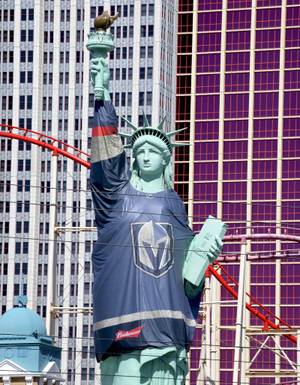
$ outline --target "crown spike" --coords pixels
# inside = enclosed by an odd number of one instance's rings
[[[192,144],[188,142],[185,143],[181,142],[174,142],[176,143],[172,143],[172,147],[178,147],[189,146]]]
[[[165,122],[166,116],[164,116],[163,119],[162,119],[157,127],[158,130],[161,131],[162,131],[164,122]]]
[[[139,128],[135,126],[128,120],[123,116],[120,117],[127,123],[128,127],[129,126],[135,131],[139,130],[137,129]]]
[[[132,137],[132,134],[121,132],[119,132],[119,134],[121,137],[130,138]]]
[[[143,125],[144,129],[146,127],[150,127],[150,125],[146,115],[144,111],[143,112]]]
[[[170,137],[182,131],[187,129],[189,127],[185,127],[183,128],[169,132],[166,133],[167,136]]]

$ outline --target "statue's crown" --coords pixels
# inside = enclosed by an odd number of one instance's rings
[[[129,144],[125,145],[124,148],[133,148],[136,141],[140,138],[144,136],[153,136],[153,137],[161,140],[165,144],[171,154],[174,147],[178,147],[185,146],[189,145],[189,143],[176,142],[172,142],[171,138],[178,133],[186,129],[184,128],[176,130],[169,132],[164,132],[163,128],[165,117],[161,120],[158,126],[150,126],[149,121],[144,113],[143,122],[143,127],[137,127],[124,117],[121,118],[134,130],[131,134],[125,133],[120,133],[120,135],[124,137],[129,138]]]

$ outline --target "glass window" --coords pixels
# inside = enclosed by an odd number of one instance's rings
[[[300,199],[300,180],[292,180],[288,181],[283,181],[282,184],[282,199],[294,200],[295,199]]]
[[[16,233],[21,233],[22,229],[22,222],[18,221],[16,223]]]
[[[253,158],[276,158],[277,156],[277,142],[278,141],[269,139],[270,140],[254,140],[253,145]]]
[[[194,166],[194,176],[196,180],[203,181],[208,181],[217,180],[218,172],[218,166],[217,162],[205,162],[203,163],[195,163]],[[185,171],[185,173],[183,169],[183,173],[185,177],[188,177],[188,170]],[[180,163],[179,166],[181,165]]]
[[[31,50],[29,50],[27,56],[28,63],[29,62],[33,62],[33,51]]]
[[[145,69],[146,68],[142,67],[140,69],[140,79],[145,79]]]
[[[226,162],[227,161],[223,162],[223,176],[224,180],[240,180],[247,179],[247,162],[240,161]]]
[[[289,26],[295,26],[299,27],[300,13],[300,8],[298,7],[291,7],[287,8],[287,18],[286,25]],[[298,3],[297,5],[299,5]]]
[[[256,49],[280,48],[280,29],[276,29],[278,30],[257,30],[256,33]]]
[[[300,35],[300,29],[298,28],[293,28],[291,29],[286,29],[286,47],[299,47]]]
[[[284,139],[283,142],[283,157],[290,158],[296,157],[299,158],[300,156],[300,139],[296,138],[298,139]]]
[[[249,98],[249,94],[228,94],[226,95],[225,96],[225,118],[239,118],[248,117]]]
[[[82,368],[81,371],[81,379],[84,381],[88,380],[87,379],[87,368]]]
[[[195,160],[217,160],[218,158],[218,142],[196,142],[195,145]]]
[[[25,9],[21,9],[21,21],[26,21],[27,17],[27,10]]]
[[[129,37],[132,38],[134,34],[134,27],[133,26],[129,26]]]
[[[276,119],[255,119],[253,123],[253,129],[254,137],[257,138],[277,137],[278,131],[278,120]]]
[[[268,70],[275,69],[279,69],[280,52],[278,51],[257,51],[255,57],[255,68],[256,70],[265,69],[270,69]]]
[[[141,37],[146,37],[146,26],[145,25],[141,25]]]
[[[199,93],[210,93],[219,92],[220,82],[220,75],[218,74],[211,74],[207,75],[198,75],[196,81],[196,92]]]
[[[190,32],[192,31],[193,19],[193,14],[191,13],[180,13],[178,16],[178,32]],[[202,25],[200,21],[199,21],[198,25],[202,30]],[[202,18],[202,14],[199,14],[198,18],[200,19]],[[206,14],[207,16],[205,17],[209,17],[210,14]]]
[[[34,10],[35,9],[32,8],[28,9],[28,20],[32,21],[33,19],[34,21]]]
[[[256,18],[256,24],[257,28],[267,28],[272,27],[270,28],[276,27],[280,27],[281,25],[281,8],[267,8],[263,9],[257,9]]]
[[[228,201],[235,200],[233,201],[240,200],[246,200],[247,196],[247,182],[238,182],[238,184],[235,180],[234,182],[224,182],[223,185],[223,200]]]
[[[82,334],[83,337],[88,337],[89,329],[88,325],[83,325]]]
[[[246,50],[250,49],[250,31],[236,31],[234,32],[228,32],[226,36],[226,50],[230,51],[231,50]]]
[[[276,220],[276,202],[253,202],[252,207],[252,220],[255,221],[267,221]]]
[[[251,7],[251,0],[229,0],[227,5],[229,9],[232,8],[244,8]]]
[[[255,90],[273,90],[278,89],[279,85],[279,73],[278,71],[274,72],[267,72],[263,71],[265,72],[256,72],[255,75]]]
[[[222,17],[222,13],[220,12],[211,12],[207,13],[199,13],[198,16],[198,21],[199,31],[212,31],[221,30]],[[192,31],[192,14],[182,14],[182,16],[180,21],[186,23],[183,31],[180,32],[185,32]]]
[[[30,29],[28,31],[28,41],[33,41],[34,39],[34,31]]]
[[[21,42],[25,42],[26,40],[26,30],[23,30],[22,28],[21,33]]]
[[[199,52],[203,52],[220,51],[221,47],[221,33],[217,32],[219,33],[203,33],[198,35],[198,46]],[[189,52],[191,50],[192,42],[192,35],[188,34],[185,35],[179,35],[179,47],[184,47],[188,48]],[[182,36],[182,40],[180,37]]]
[[[18,275],[20,274],[20,263],[15,263],[15,274]]]
[[[298,118],[286,118],[284,119],[283,128],[283,135],[284,137],[293,136],[299,136],[300,119]]]
[[[14,284],[14,295],[16,296],[20,294],[20,289],[19,284]]]
[[[225,91],[227,92],[242,91],[248,91],[249,89],[249,73],[237,73],[231,74],[231,73],[225,75]]]
[[[127,104],[130,108],[132,105],[132,93],[131,92],[127,94]]]
[[[151,105],[152,103],[152,92],[147,92],[146,97],[146,103],[147,105]]]
[[[26,61],[26,51],[20,51],[20,59],[21,63],[25,63]]]
[[[19,108],[21,109],[25,109],[25,97],[24,95],[20,95],[19,100]]]
[[[257,117],[262,116],[260,117],[269,116],[274,116],[278,114],[278,93],[272,92],[270,93],[256,93],[254,97],[254,116]]]
[[[225,221],[230,221],[228,220],[235,221],[245,221],[246,219],[246,210],[247,206],[246,203],[242,202],[231,202],[233,203],[224,202],[223,205],[223,210],[222,219]]]
[[[141,7],[141,16],[146,16],[147,14],[147,4],[142,4]]]
[[[217,198],[217,183],[211,183],[205,182],[207,183],[196,184],[194,188],[194,199],[202,201],[215,201]]]
[[[90,381],[94,381],[95,375],[95,369],[94,368],[90,368],[89,371],[89,375]]]
[[[148,12],[149,16],[153,16],[154,14],[154,4],[150,4],[148,5],[149,9]]]
[[[21,242],[16,242],[15,246],[15,250],[16,254],[20,254],[21,252]],[[16,273],[16,264],[15,266],[15,275]]]
[[[139,105],[142,106],[144,105],[144,92],[140,92],[139,95]]]
[[[255,200],[259,200],[276,199],[276,181],[255,181],[253,182],[252,183],[252,199]]]
[[[227,14],[227,29],[247,29],[251,28],[251,10],[235,10],[233,11],[228,11]],[[221,16],[221,11],[220,14]]]
[[[193,218],[195,222],[203,222],[209,215],[218,216],[216,215],[217,211],[217,204],[215,203],[201,203],[199,204],[195,203],[193,207],[194,207],[194,216]]]
[[[240,120],[234,119],[236,120],[226,120],[224,123],[224,138],[227,139],[235,139],[248,138],[248,120]],[[218,125],[215,130],[216,131],[216,135],[218,134],[217,131]]]
[[[248,150],[248,141],[244,140],[242,141],[225,141],[223,146],[224,152],[224,159],[245,159],[247,158]]]
[[[141,58],[145,58],[146,54],[146,47],[145,46],[141,46],[140,49],[140,56]]]
[[[220,69],[220,55],[219,53],[217,54],[205,54],[197,55],[197,72],[203,73],[204,72],[218,72]]]
[[[293,89],[300,88],[300,70],[296,70],[292,71],[285,71],[285,84],[284,88],[287,89]]]
[[[134,16],[134,5],[130,5],[130,16]]]
[[[154,33],[154,26],[152,25],[148,25],[148,37],[153,37]]]

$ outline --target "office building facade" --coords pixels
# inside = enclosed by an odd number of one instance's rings
[[[115,38],[116,48],[110,58],[111,80],[111,95],[119,116],[124,115],[135,124],[141,124],[144,111],[153,125],[157,124],[165,113],[168,129],[172,128],[175,104],[176,26],[177,18],[175,1],[69,1],[58,0],[48,1],[1,1],[0,18],[1,65],[1,123],[24,127],[63,141],[86,152],[90,151],[89,135],[92,122],[94,101],[89,72],[89,52],[86,48],[87,36],[93,26],[93,19],[104,10],[110,10],[111,14],[120,13],[120,17],[110,29]],[[68,384],[75,384],[99,381],[99,371],[93,352],[92,316],[86,309],[91,308],[92,286],[91,251],[96,236],[95,232],[79,232],[76,228],[89,228],[93,226],[94,217],[90,193],[88,170],[65,158],[53,156],[50,152],[25,142],[1,138],[0,171],[0,279],[1,314],[15,305],[19,294],[27,294],[29,301],[27,306],[49,320],[53,278],[56,280],[57,300],[52,304],[59,308],[55,324],[55,334],[62,348],[62,373]],[[54,254],[57,259],[57,267],[53,273],[49,262]],[[55,226],[61,229],[54,233]]]

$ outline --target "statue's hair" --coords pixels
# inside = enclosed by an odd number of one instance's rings
[[[160,146],[157,142],[154,143],[150,144],[154,146],[160,150],[166,163],[163,170],[163,175],[164,179],[165,189],[172,189],[173,187],[173,183],[172,174],[173,176],[172,158],[170,153],[168,149],[162,141]],[[140,183],[141,185],[140,179],[141,179],[138,166],[136,159],[136,153],[138,148],[145,143],[144,141],[144,143],[133,147],[133,150],[132,155],[134,159],[132,166],[132,173],[131,180],[134,187],[138,187],[140,190]]]

